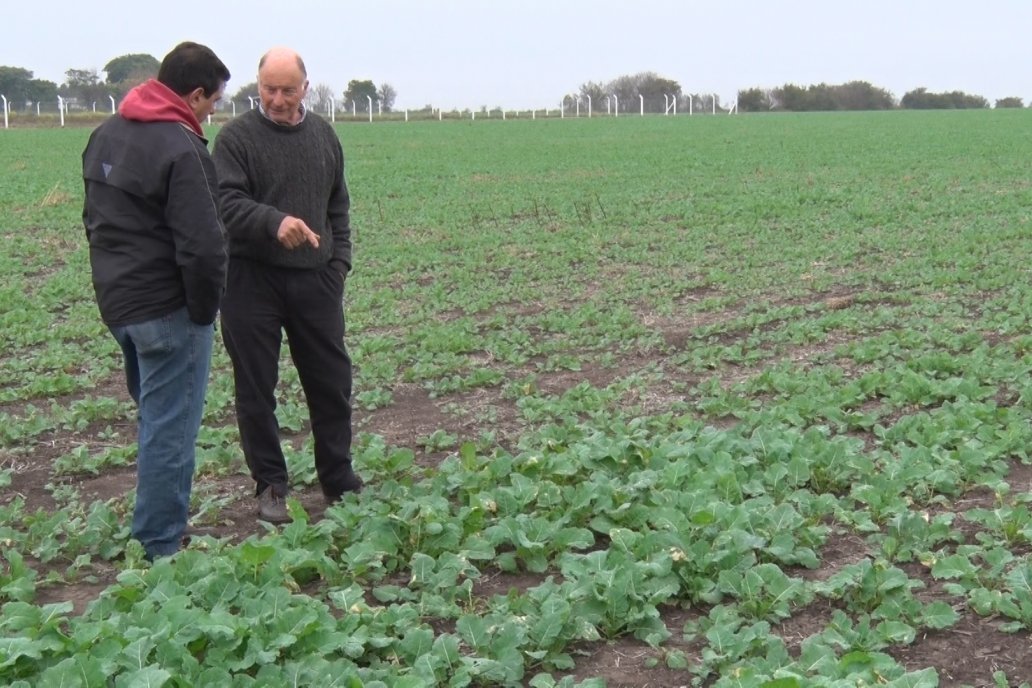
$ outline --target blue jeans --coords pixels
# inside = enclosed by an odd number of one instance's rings
[[[211,358],[214,330],[213,325],[198,325],[190,321],[185,307],[172,313],[146,322],[109,328],[124,352],[128,391],[138,405],[138,442],[136,502],[132,525],[132,536],[141,542],[149,559],[172,554],[178,550],[187,524],[190,495],[195,464],[195,445],[202,415]]]

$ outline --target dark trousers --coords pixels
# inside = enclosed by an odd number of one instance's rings
[[[286,332],[289,349],[307,401],[314,440],[315,467],[324,493],[337,497],[350,470],[352,365],[344,343],[343,289],[344,277],[331,267],[310,270],[281,268],[239,258],[230,258],[226,291],[221,310],[222,335],[234,369],[236,413],[244,454],[259,493],[270,485],[279,496],[287,493],[289,482],[286,463],[281,449],[275,399],[282,332]]]

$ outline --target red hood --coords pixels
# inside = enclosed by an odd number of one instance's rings
[[[199,136],[203,137],[203,131],[195,114],[181,97],[165,85],[154,79],[150,79],[144,83],[130,90],[119,106],[118,111],[125,119],[146,122],[178,122],[190,128]]]

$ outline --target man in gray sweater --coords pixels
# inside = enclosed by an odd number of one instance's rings
[[[289,492],[288,470],[280,445],[275,396],[282,332],[287,334],[289,349],[307,400],[313,436],[316,469],[327,504],[338,501],[346,492],[357,492],[363,484],[351,467],[351,362],[344,344],[343,292],[345,279],[351,268],[349,197],[344,177],[344,156],[334,129],[321,118],[307,112],[303,102],[309,84],[302,57],[288,48],[273,48],[260,59],[258,77],[260,106],[226,123],[216,140],[213,154],[218,174],[223,221],[230,239],[227,287],[221,313],[223,338],[234,368],[236,413],[244,454],[256,485],[259,518],[276,524],[290,520],[283,501]]]

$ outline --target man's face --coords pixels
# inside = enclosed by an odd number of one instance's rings
[[[282,61],[266,65],[259,71],[259,94],[264,111],[271,120],[282,124],[295,124],[300,118],[300,104],[306,95],[309,84],[297,66],[290,61]]]
[[[224,94],[225,86],[225,82],[223,82],[217,91],[213,93],[210,97],[205,95],[202,88],[198,88],[191,92],[187,98],[188,104],[200,122],[214,112],[216,104],[221,100]]]

